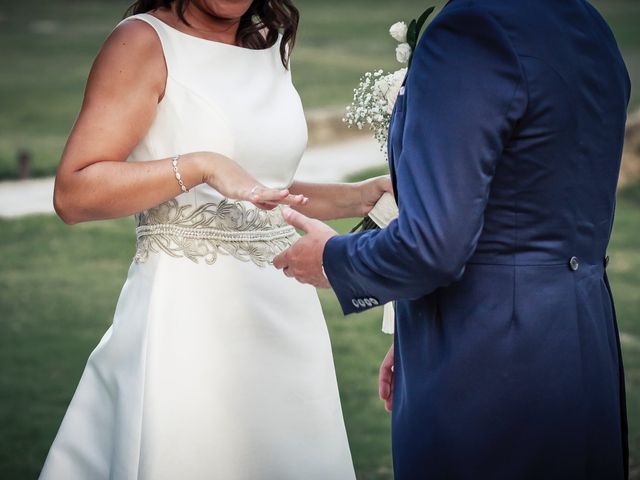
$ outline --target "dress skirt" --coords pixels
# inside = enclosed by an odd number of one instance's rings
[[[43,469],[41,479],[65,480],[134,479],[276,479],[335,480],[355,478],[341,408],[328,333],[316,290],[284,276],[271,266],[263,267],[220,254],[213,266],[157,253],[142,263],[133,263],[119,299],[113,323],[91,355]]]

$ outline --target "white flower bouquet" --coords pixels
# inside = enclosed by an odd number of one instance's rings
[[[386,154],[386,149],[389,123],[396,99],[407,72],[407,68],[402,68],[394,72],[385,74],[382,70],[365,73],[361,79],[358,87],[354,90],[353,103],[347,107],[344,121],[350,128],[354,127],[362,129],[367,126],[372,130],[374,137],[378,142],[382,151]]]
[[[389,33],[393,39],[398,42],[396,49],[396,58],[398,62],[406,66],[395,71],[386,73],[382,70],[367,72],[361,77],[359,85],[354,89],[352,104],[346,107],[346,112],[343,120],[349,128],[355,127],[361,130],[368,126],[380,146],[382,152],[387,156],[388,131],[392,113],[401,88],[411,64],[412,56],[417,45],[420,33],[428,18],[436,8],[431,6],[417,19],[412,20],[408,25],[403,21],[393,24],[390,28]],[[380,228],[369,214],[352,231]]]

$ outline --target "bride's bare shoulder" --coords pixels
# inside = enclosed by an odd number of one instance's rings
[[[106,40],[102,48],[102,52],[109,52],[113,51],[120,54],[126,54],[131,57],[136,57],[140,58],[148,56],[158,56],[162,57],[162,47],[158,35],[153,27],[148,23],[142,20],[134,18],[129,18],[118,25],[109,36]]]
[[[94,63],[90,77],[107,78],[115,86],[135,83],[156,89],[161,93],[164,89],[167,74],[163,51],[159,38],[153,27],[144,21],[131,18],[117,26],[105,41]]]

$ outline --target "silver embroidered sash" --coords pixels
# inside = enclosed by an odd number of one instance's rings
[[[146,262],[150,253],[162,252],[177,258],[183,257],[197,263],[202,260],[211,265],[216,262],[219,254],[228,255],[243,261],[251,261],[261,267],[270,264],[275,256],[293,244],[299,237],[295,229],[286,223],[282,216],[280,207],[270,211],[262,210],[253,207],[247,208],[243,203],[224,200],[217,204],[209,203],[196,207],[189,205],[181,205],[174,199],[136,215],[137,223],[137,247],[134,259],[136,263]]]

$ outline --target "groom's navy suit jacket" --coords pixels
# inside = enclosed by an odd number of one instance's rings
[[[452,0],[431,23],[417,47],[404,90],[397,100],[390,129],[389,156],[400,216],[384,230],[331,238],[324,251],[324,268],[346,315],[397,299],[393,420],[394,471],[396,479],[621,479],[627,472],[627,433],[623,369],[613,303],[606,275],[606,253],[613,222],[616,190],[631,83],[613,35],[599,14],[584,0]]]

